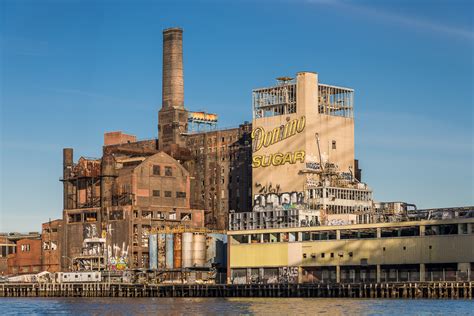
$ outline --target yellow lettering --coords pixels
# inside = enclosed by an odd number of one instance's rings
[[[297,132],[300,133],[304,130],[305,126],[305,116],[303,116],[299,119],[297,127]]]
[[[257,168],[261,166],[261,162],[262,156],[258,155],[256,155],[252,157],[252,166],[253,168]]]
[[[262,163],[261,165],[262,167],[266,167],[271,165],[271,156],[264,156],[262,159]]]
[[[277,166],[281,164],[283,156],[283,154],[279,153],[277,153],[273,155],[272,160],[272,164],[275,166]]]
[[[251,134],[251,138],[254,145],[254,152],[258,151],[263,145],[265,130],[261,127],[257,127],[259,128],[254,129]]]
[[[286,153],[284,156],[284,157],[281,164],[289,163],[293,163],[292,160],[292,153]]]
[[[298,122],[297,120],[294,120],[286,124],[285,129],[286,129],[285,132],[284,138],[287,138],[292,136],[296,134]]]
[[[303,151],[298,151],[294,153],[294,158],[293,163],[297,163],[295,162],[300,161],[302,163],[304,162],[305,154],[305,152]]]

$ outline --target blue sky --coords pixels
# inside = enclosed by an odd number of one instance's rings
[[[30,1],[0,0],[0,24],[1,188],[0,231],[38,231],[42,222],[62,216],[61,164],[63,147],[74,147],[76,160],[80,156],[100,156],[104,131],[123,130],[144,139],[157,136],[157,113],[161,98],[162,29],[180,25],[184,31],[185,103],[189,110],[204,110],[219,113],[221,127],[234,126],[251,118],[251,89],[275,83],[274,78],[306,71],[317,71],[321,82],[354,88],[356,112],[356,154],[363,170],[363,180],[373,188],[377,200],[404,200],[425,207],[474,205],[474,137],[473,122],[474,52],[473,1],[334,1],[328,0],[258,1]]]

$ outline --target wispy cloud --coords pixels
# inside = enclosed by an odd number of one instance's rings
[[[306,2],[312,4],[329,6],[347,11],[348,13],[355,14],[368,18],[381,21],[383,23],[388,23],[404,27],[417,28],[415,29],[438,33],[442,33],[449,36],[464,38],[471,40],[474,39],[474,33],[472,29],[465,29],[458,27],[443,24],[425,19],[400,15],[395,13],[364,5],[357,4],[345,1],[335,0],[306,0]]]

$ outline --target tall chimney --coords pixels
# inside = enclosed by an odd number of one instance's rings
[[[187,120],[188,114],[184,106],[183,58],[182,41],[183,29],[174,27],[176,28],[169,28],[163,31],[163,67],[162,90],[162,106],[158,114],[158,146],[160,151],[164,151],[175,158],[179,152],[179,148],[185,148],[185,139],[183,135],[187,132]]]
[[[69,179],[71,175],[72,170],[73,166],[73,148],[63,148],[63,209],[69,209],[73,208],[74,201],[72,200],[73,196],[73,188],[72,184]]]
[[[183,69],[183,49],[182,42],[183,30],[180,28],[169,28],[163,31],[163,62],[162,95],[162,108],[184,108],[184,92]]]

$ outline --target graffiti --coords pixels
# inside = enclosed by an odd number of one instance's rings
[[[83,239],[90,238],[94,238],[99,237],[96,224],[84,224],[83,229]]]
[[[313,170],[320,170],[320,163],[316,162],[306,162],[305,167],[306,165],[306,169]]]
[[[280,283],[297,283],[298,281],[298,267],[281,267],[279,270],[279,274]]]
[[[257,188],[261,188],[259,190],[259,193],[264,194],[270,193],[274,193],[278,194],[280,190],[280,185],[278,184],[277,183],[274,189],[271,182],[270,183],[266,185],[262,185],[261,183],[256,183],[255,185]]]
[[[285,124],[277,127],[270,131],[266,132],[263,127],[258,127],[253,130],[251,134],[253,148],[254,153],[259,150],[263,147],[267,147],[281,141],[300,133],[304,130],[306,120],[304,115],[298,119],[296,119],[289,121]]]
[[[110,258],[109,259],[109,269],[119,271],[127,269],[128,266],[127,262],[128,258],[126,257],[112,257]]]
[[[353,224],[350,221],[341,219],[331,219],[327,221],[327,225],[329,226],[333,226],[348,225]]]
[[[285,192],[283,193],[278,193],[258,194],[254,196],[254,211],[258,211],[268,209],[281,209],[285,210],[297,208],[298,205],[302,205],[304,202],[304,192]]]
[[[123,270],[128,268],[128,258],[129,246],[126,246],[124,241],[121,247],[116,244],[112,245],[114,246],[109,245],[107,248],[109,269],[114,270]]]

